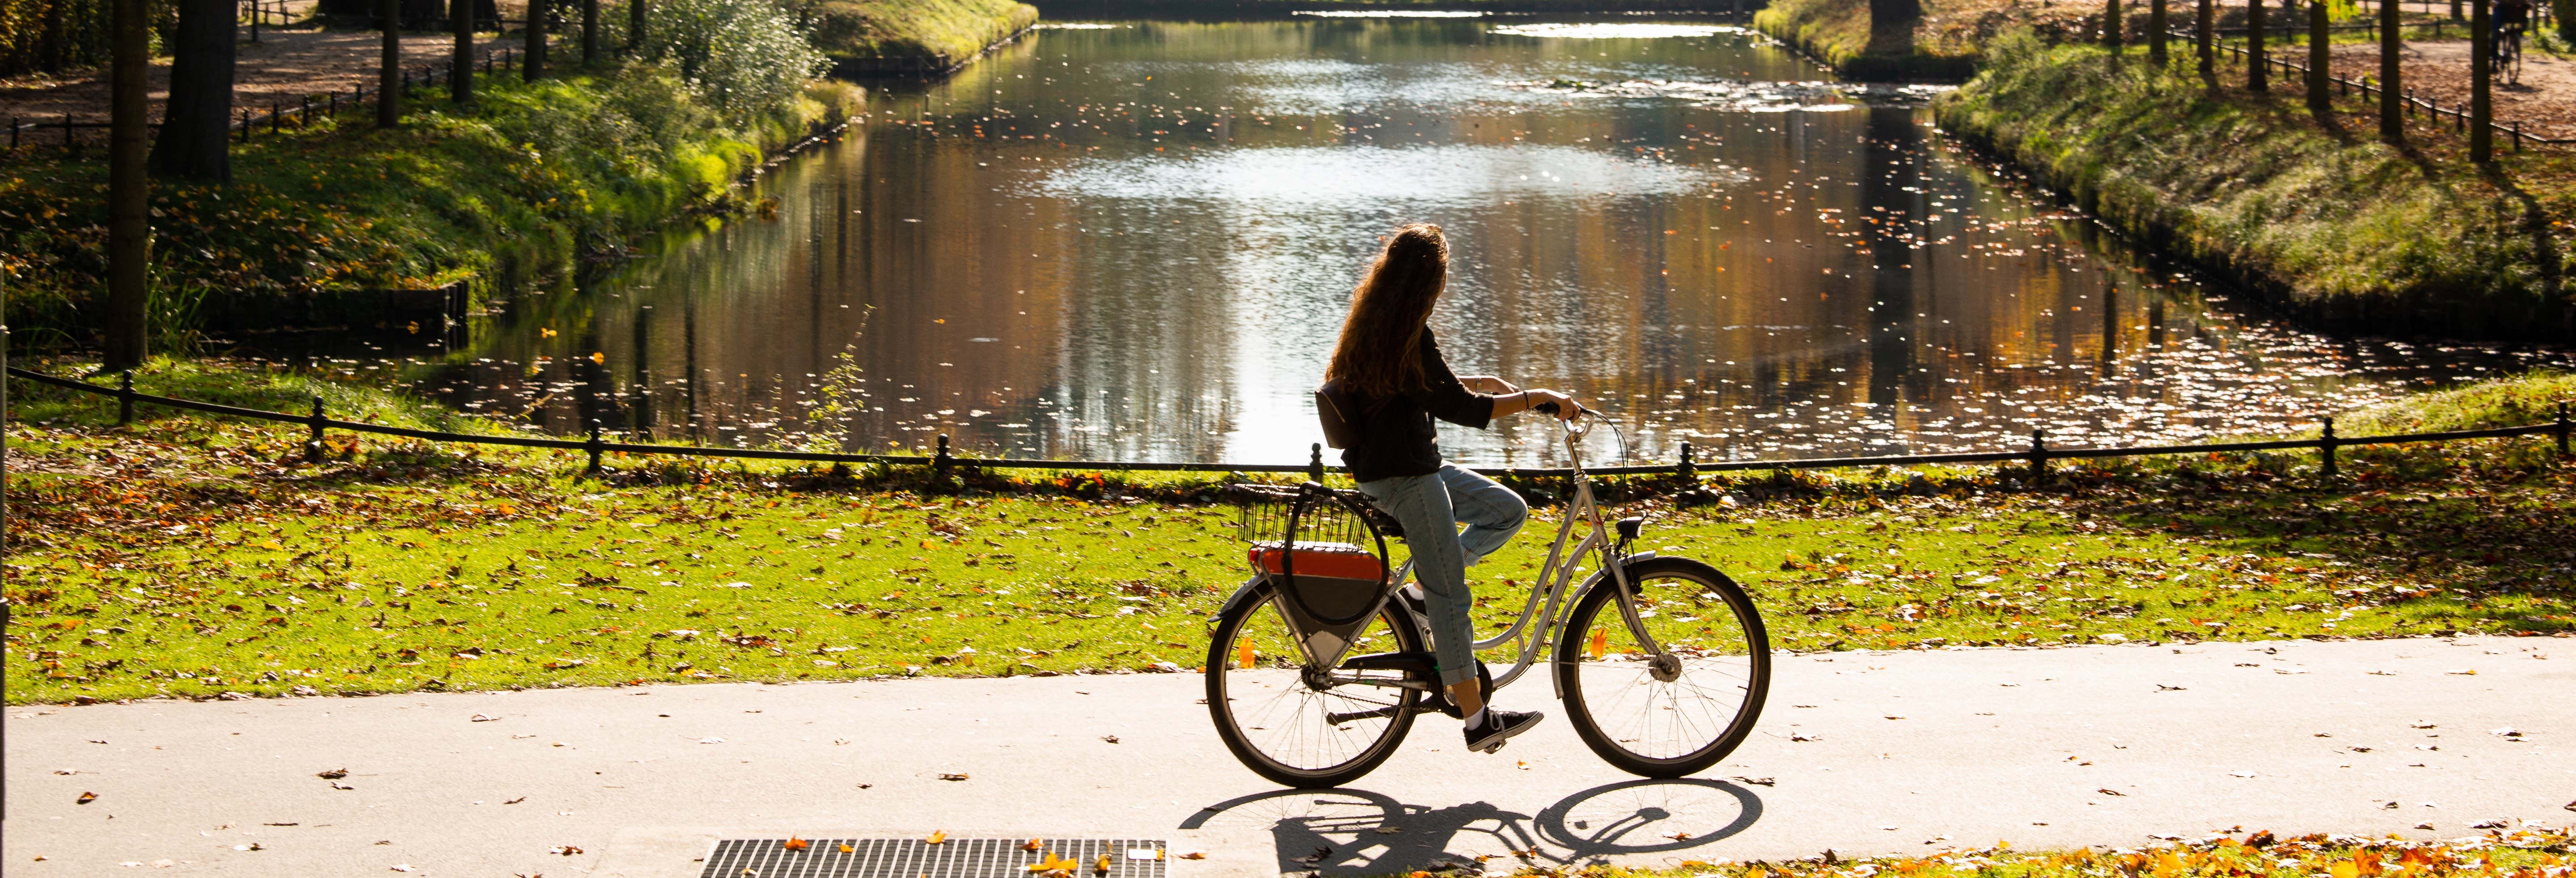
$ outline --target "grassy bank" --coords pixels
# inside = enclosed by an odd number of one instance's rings
[[[379,131],[363,109],[234,145],[234,183],[220,186],[161,181],[153,192],[155,321],[165,341],[214,311],[253,324],[292,300],[332,291],[437,287],[467,277],[488,288],[564,272],[582,255],[619,250],[630,237],[679,215],[729,210],[730,182],[769,152],[805,136],[813,125],[857,112],[858,93],[845,85],[818,84],[799,96],[747,113],[714,106],[666,69],[639,65],[581,71],[525,84],[513,73],[479,77],[477,104],[466,108],[417,92],[401,128]],[[0,266],[10,270],[8,320],[22,342],[85,344],[105,278],[105,162],[99,153],[65,160],[53,151],[27,150],[0,165]]]
[[[2148,66],[2135,52],[2122,64],[2097,47],[2049,46],[2023,33],[1993,42],[1981,77],[1935,104],[1942,127],[2020,165],[2111,225],[2161,250],[2211,268],[2296,313],[2330,325],[2375,332],[2483,338],[2560,339],[2576,337],[2576,290],[2567,282],[2567,255],[2576,242],[2576,156],[2563,151],[2502,152],[2490,168],[2467,162],[2465,136],[2418,120],[2402,147],[2377,141],[2375,116],[2355,97],[2323,116],[2306,111],[2294,83],[2258,95],[2232,84],[2210,87],[2189,73],[2186,59],[2165,70]]]
[[[934,59],[943,67],[970,61],[989,46],[1037,23],[1039,9],[1016,0],[824,0],[815,21],[814,39],[817,45],[834,58],[885,58],[918,57]]]
[[[1204,618],[1243,575],[1229,507],[1201,501],[1220,477],[1014,472],[937,485],[919,471],[872,469],[849,473],[726,463],[688,469],[616,459],[605,480],[580,479],[577,455],[447,448],[335,435],[325,461],[307,465],[298,428],[160,416],[117,430],[104,403],[18,383],[14,400],[7,686],[12,702],[303,691],[344,693],[670,681],[1189,670],[1202,662]],[[1703,481],[1700,503],[1651,498],[1625,507],[1651,516],[1647,545],[1708,559],[1753,589],[1780,648],[1800,650],[2410,635],[2455,631],[2576,633],[2576,472],[2531,439],[2346,452],[2343,480],[2322,483],[2302,456],[2234,455],[2064,471],[2036,488],[2010,470],[1861,471]],[[322,386],[348,408],[424,425],[446,415],[368,387],[365,374],[297,376],[162,365],[137,379],[147,390],[178,386],[251,404],[289,407]],[[2369,416],[2393,424],[2525,423],[2529,408],[2576,393],[2576,378],[2552,376],[2443,396]],[[1537,562],[1554,513],[1542,508],[1530,533],[1478,570],[1481,625],[1498,625]]]

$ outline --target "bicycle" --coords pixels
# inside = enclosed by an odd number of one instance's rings
[[[2497,75],[2506,85],[2519,84],[2519,76],[2522,70],[2524,28],[2517,26],[2498,27],[2494,40],[2495,68]]]
[[[1365,775],[1393,754],[1421,712],[1458,716],[1434,668],[1426,611],[1417,598],[1400,595],[1412,563],[1388,567],[1387,539],[1402,539],[1401,527],[1357,491],[1332,489],[1312,481],[1293,488],[1238,486],[1238,532],[1249,542],[1252,574],[1215,614],[1205,675],[1207,703],[1220,737],[1246,767],[1272,781],[1299,788],[1339,787]],[[1751,599],[1731,578],[1704,562],[1631,549],[1644,528],[1641,516],[1605,524],[1582,460],[1580,441],[1591,429],[1587,419],[1558,420],[1572,464],[1572,491],[1552,544],[1521,611],[1503,632],[1473,644],[1478,653],[1514,643],[1519,655],[1499,678],[1479,660],[1479,678],[1487,695],[1520,679],[1542,654],[1553,653],[1551,677],[1574,730],[1597,755],[1622,770],[1652,778],[1677,778],[1705,769],[1731,753],[1750,734],[1767,696],[1770,668],[1767,632]],[[1587,556],[1598,562],[1578,584]]]

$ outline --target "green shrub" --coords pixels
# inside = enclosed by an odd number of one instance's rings
[[[675,68],[706,105],[719,111],[730,123],[746,123],[760,113],[772,111],[797,97],[808,82],[828,70],[829,62],[808,41],[788,13],[769,0],[658,0],[647,7],[648,23],[643,58]]]

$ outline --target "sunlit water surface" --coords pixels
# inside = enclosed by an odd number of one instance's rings
[[[2160,442],[2295,425],[2413,388],[2560,361],[2559,354],[2329,339],[2291,329],[2182,276],[2123,255],[2082,222],[2000,182],[1933,132],[1920,90],[1840,89],[1784,50],[1729,27],[1682,22],[1539,23],[1467,17],[1313,18],[1212,24],[1107,22],[1046,30],[927,92],[879,95],[852,135],[773,168],[756,187],[777,211],[682,240],[579,291],[529,301],[462,362],[413,371],[425,392],[568,434],[598,423],[610,432],[713,443],[871,449],[924,447],[943,433],[968,453],[1061,459],[1301,463],[1317,436],[1309,401],[1351,287],[1387,229],[1406,220],[1438,222],[1453,236],[1455,268],[1435,324],[1458,369],[1574,391],[1620,418],[1636,459],[1668,460],[1691,441],[1705,461],[2019,447],[2036,427],[2066,445]],[[1518,418],[1487,432],[1443,427],[1443,449],[1465,463],[1539,465],[1559,459],[1538,421]]]

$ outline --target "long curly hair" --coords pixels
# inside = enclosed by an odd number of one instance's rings
[[[1419,347],[1433,305],[1444,290],[1448,260],[1448,244],[1439,225],[1412,222],[1396,229],[1356,290],[1325,376],[1343,389],[1382,397],[1420,388],[1424,382]]]

